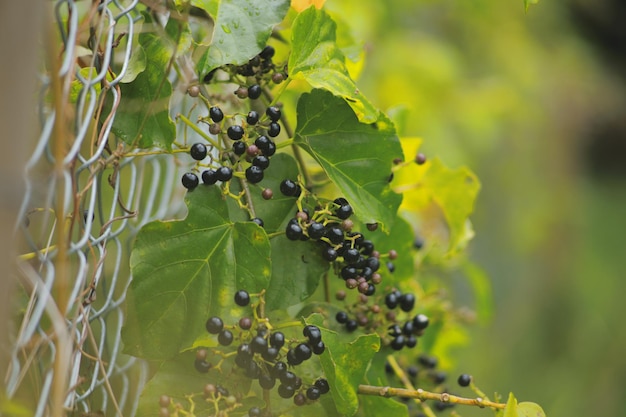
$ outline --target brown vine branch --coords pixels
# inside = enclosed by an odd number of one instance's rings
[[[413,398],[422,401],[431,400],[435,400],[447,403],[477,406],[482,408],[487,407],[498,409],[504,409],[507,404],[493,402],[482,398],[467,398],[445,393],[436,393],[423,390],[418,388],[414,390],[410,389],[400,388],[365,385],[359,385],[358,389],[358,393],[364,395],[376,395],[384,397],[392,397]]]

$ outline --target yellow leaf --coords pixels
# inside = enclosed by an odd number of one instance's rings
[[[323,6],[325,2],[325,0],[292,0],[291,5],[292,8],[298,12],[300,12],[306,9],[312,5],[314,5],[317,9],[321,9]]]

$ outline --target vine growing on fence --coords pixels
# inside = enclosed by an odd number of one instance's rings
[[[450,169],[438,159],[420,154],[418,138],[398,138],[393,121],[361,93],[351,76],[352,64],[343,52],[355,46],[319,2],[276,0],[173,0],[164,8],[143,6],[143,30],[132,39],[134,52],[116,102],[110,94],[102,107],[101,121],[114,113],[113,132],[127,144],[115,152],[118,157],[168,153],[186,168],[178,186],[186,188],[186,218],[146,224],[135,240],[130,261],[133,278],[126,301],[127,320],[122,333],[125,353],[149,360],[154,372],[141,395],[138,416],[378,416],[430,416],[456,405],[472,405],[491,409],[501,416],[543,416],[535,403],[518,403],[514,396],[490,399],[480,391],[469,374],[449,378],[432,353],[453,341],[464,321],[489,315],[489,297],[481,271],[464,258],[464,249],[473,235],[469,219],[480,182],[468,168]],[[452,306],[434,270],[454,265],[465,273],[476,288],[476,311],[472,314]],[[192,105],[185,111],[172,115],[173,103],[182,97]]]

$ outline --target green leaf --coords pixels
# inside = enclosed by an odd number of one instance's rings
[[[465,167],[454,169],[450,169],[444,165],[439,159],[435,158],[426,173],[424,179],[424,185],[428,188],[431,193],[432,198],[443,211],[450,231],[450,240],[449,247],[452,249],[463,243],[463,239],[466,235],[466,227],[469,215],[473,212],[474,203],[477,195],[480,188],[480,184],[475,174]]]
[[[527,12],[530,5],[533,4],[538,4],[539,2],[539,0],[524,0],[525,11]]]
[[[321,252],[316,242],[308,241],[290,241],[282,234],[274,237],[270,240],[272,257],[272,276],[266,295],[267,309],[271,310],[284,309],[301,302],[310,297],[318,286],[320,279],[331,265],[321,257]],[[247,184],[251,194],[256,216],[262,219],[267,233],[283,232],[289,220],[293,218],[297,211],[296,198],[288,197],[279,192],[281,182],[285,179],[296,179],[298,175],[298,169],[295,159],[288,154],[280,153],[272,157],[270,167],[264,171],[265,176],[261,184]],[[248,214],[240,208],[234,200],[229,198],[228,202],[230,218],[246,222]],[[264,200],[261,195],[263,188],[269,188],[275,192],[271,200]],[[232,192],[237,193],[241,190],[240,181],[231,181],[230,186]]]
[[[69,98],[71,103],[76,103],[83,89],[87,87],[78,79],[73,79],[70,85],[70,91]],[[79,72],[80,76],[87,80],[90,80],[96,77],[97,75],[96,69],[93,67],[80,68]],[[93,85],[93,91],[97,100],[100,94],[102,89],[100,83],[98,83]],[[91,90],[87,90],[86,93],[85,102],[88,102],[90,100]],[[110,81],[111,80],[107,73],[107,80]]]
[[[306,80],[313,88],[326,89],[335,95],[344,99],[350,106],[359,120],[365,123],[375,123],[379,118],[379,111],[362,95],[349,75],[345,63],[345,57],[337,45],[336,40],[336,24],[325,11],[310,7],[296,16],[292,28],[292,52],[289,58],[288,65],[290,78]]]
[[[472,171],[465,167],[451,169],[445,166],[437,157],[422,165],[410,164],[396,171],[392,185],[393,189],[403,194],[403,202],[401,210],[407,217],[414,219],[416,223],[421,225],[427,241],[436,241],[441,246],[445,246],[443,255],[449,255],[463,249],[473,236],[473,231],[468,218],[473,211],[475,201],[480,188],[480,182]],[[421,141],[417,140],[403,139],[402,143],[405,153],[405,160],[410,160],[414,158]]]
[[[232,298],[236,290],[244,288],[252,293],[267,288],[271,272],[270,246],[267,236],[262,229],[252,222],[234,223],[229,220],[227,206],[219,188],[201,186],[187,194],[188,216],[183,221],[152,222],[143,227],[136,240],[130,259],[133,280],[128,292],[127,309],[127,321],[122,332],[126,353],[149,359],[168,359],[183,349],[191,346],[196,338],[204,332],[204,324],[209,316],[234,317],[241,313],[231,310],[233,306]]]
[[[142,48],[140,44],[136,43],[134,45],[133,52],[129,58],[127,67],[123,77],[120,81],[122,83],[129,83],[135,80],[139,74],[143,72],[146,68],[147,62],[147,58],[143,48]]]
[[[279,191],[281,180],[288,179],[296,180],[299,172],[295,159],[290,155],[283,153],[279,153],[271,157],[271,164],[264,172],[264,178],[260,184],[248,184],[252,200],[255,210],[256,217],[261,218],[264,223],[264,229],[269,233],[273,233],[277,231],[284,231],[285,222],[289,219],[295,216],[297,209],[295,198],[285,196]],[[229,213],[231,220],[248,221],[248,213],[241,209],[233,199],[228,199]],[[230,182],[230,188],[232,192],[237,193],[241,191],[241,186],[239,180],[234,180]],[[273,192],[273,197],[269,200],[264,200],[262,196],[262,190],[269,187]]]
[[[154,33],[144,32],[139,35],[139,42],[145,53],[146,59],[145,68],[132,82],[120,84],[120,100],[115,112],[115,117],[112,128],[112,132],[128,144],[144,148],[156,146],[169,149],[176,136],[175,126],[169,115],[169,99],[172,93],[172,87],[167,77],[167,69],[171,54],[166,40]],[[101,119],[102,122],[110,115],[113,104],[113,95],[108,93]]]
[[[198,2],[197,6],[205,9],[213,18],[215,23],[211,44],[199,60],[197,66],[199,73],[203,75],[224,64],[243,64],[260,52],[267,42],[275,25],[281,22],[288,10],[290,2],[286,0],[266,0],[262,2],[255,0],[238,0],[222,1],[214,0],[210,2]]]
[[[517,405],[517,411],[518,417],[546,417],[545,413],[541,407],[537,404],[532,402],[522,402]]]
[[[295,143],[314,157],[352,206],[357,217],[364,223],[380,223],[383,230],[389,231],[401,201],[401,196],[393,192],[388,183],[394,158],[402,157],[402,151],[391,122],[381,113],[377,122],[370,125],[360,123],[348,105],[342,100],[323,90],[314,90],[310,93],[303,94],[298,102],[297,109],[298,116]]]
[[[321,327],[323,320],[320,314],[314,314],[304,321],[308,324],[315,324],[320,328],[326,348],[325,352],[320,356],[321,365],[330,387],[330,392],[340,415],[351,416],[357,412],[359,405],[357,391],[359,386],[363,381],[368,365],[375,354],[380,348],[380,339],[377,334],[360,335],[348,342],[335,332]]]
[[[303,301],[313,295],[324,273],[328,271],[330,263],[322,258],[317,242],[307,241],[291,241],[283,235],[271,238],[272,264],[272,276],[266,296],[267,305],[269,310],[284,309]]]
[[[502,417],[519,417],[517,413],[517,401],[513,394],[514,393],[509,393],[508,401],[507,402],[505,408],[502,412]]]

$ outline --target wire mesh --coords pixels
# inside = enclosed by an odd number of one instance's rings
[[[178,216],[183,208],[180,187],[175,186],[178,170],[176,161],[170,156],[118,156],[117,150],[125,145],[111,134],[115,111],[103,122],[99,116],[105,94],[115,102],[122,100],[116,87],[126,74],[133,51],[133,42],[141,17],[138,0],[80,2],[57,0],[54,5],[53,43],[59,40],[59,50],[51,53],[54,62],[42,73],[38,113],[40,136],[25,167],[25,197],[21,206],[16,234],[24,243],[18,260],[20,289],[16,298],[17,314],[9,370],[5,378],[6,396],[29,407],[36,417],[66,413],[83,416],[110,415],[133,415],[141,388],[147,377],[147,365],[122,353],[121,330],[124,319],[123,301],[131,279],[129,267],[130,244],[139,229],[149,221]]]

